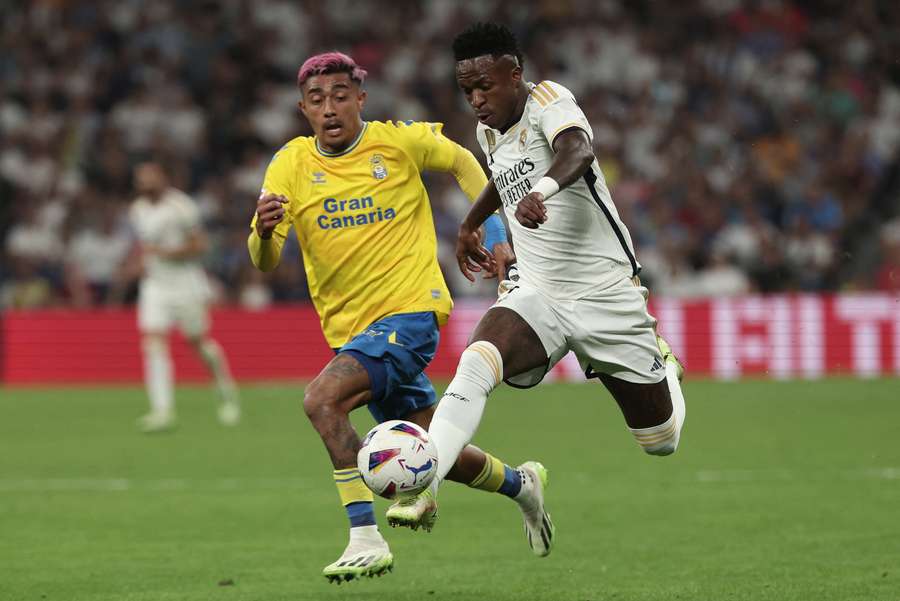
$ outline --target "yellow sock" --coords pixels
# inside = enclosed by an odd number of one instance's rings
[[[338,490],[341,501],[347,513],[351,527],[370,526],[375,526],[375,519],[373,507],[373,493],[366,486],[357,468],[348,468],[339,470],[334,470],[333,477]]]
[[[339,493],[342,504],[346,506],[352,503],[365,502],[373,502],[374,498],[372,492],[365,484],[357,468],[349,468],[340,470],[334,470],[333,475],[334,480]]]
[[[505,466],[503,462],[488,453],[485,453],[486,459],[485,464],[482,470],[476,478],[469,483],[468,486],[490,492],[497,492],[503,483],[505,478]]]

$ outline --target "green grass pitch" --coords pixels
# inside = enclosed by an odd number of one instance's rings
[[[221,429],[214,419],[214,397],[204,386],[178,389],[179,431],[149,437],[136,432],[133,421],[146,407],[142,389],[0,390],[0,599],[5,601],[328,600],[576,601],[671,600],[900,601],[900,381],[829,380],[820,382],[687,382],[688,416],[679,452],[670,458],[645,457],[629,434],[613,402],[599,385],[549,385],[522,392],[503,387],[492,398],[476,442],[510,463],[539,458],[551,469],[547,503],[557,526],[556,548],[546,560],[530,556],[516,507],[508,499],[450,484],[442,488],[440,521],[432,534],[383,527],[395,555],[395,572],[385,577],[338,586],[326,584],[319,570],[338,556],[346,541],[346,521],[333,485],[326,453],[301,411],[299,386],[259,386],[244,388],[245,420],[236,430]],[[354,417],[362,432],[372,424],[364,409]],[[381,517],[387,502],[378,501]]]

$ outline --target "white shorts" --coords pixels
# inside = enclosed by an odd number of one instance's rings
[[[653,384],[665,379],[665,369],[655,332],[656,320],[647,312],[648,289],[627,279],[591,297],[574,300],[559,300],[551,298],[537,289],[518,282],[503,282],[511,288],[500,297],[494,306],[513,310],[529,324],[541,340],[548,357],[547,365],[516,376],[507,380],[507,384],[516,387],[531,387],[539,383],[547,372],[570,351],[574,352],[587,379],[603,373],[629,382]]]
[[[140,286],[138,302],[138,328],[143,333],[157,332],[168,333],[175,324],[185,336],[192,338],[204,335],[209,329],[210,322],[208,312],[209,293],[205,285],[196,285],[180,287],[164,287],[152,282],[145,282]]]

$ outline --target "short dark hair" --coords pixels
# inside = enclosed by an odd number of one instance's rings
[[[516,38],[512,31],[502,24],[478,22],[471,26],[455,37],[452,45],[456,62],[486,55],[490,55],[497,58],[503,55],[513,55],[518,61],[519,66],[524,66],[524,60]]]

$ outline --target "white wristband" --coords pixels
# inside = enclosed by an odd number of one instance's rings
[[[544,197],[545,200],[558,192],[560,188],[558,182],[550,177],[544,176],[538,180],[536,184],[535,184],[528,193],[537,192],[541,193]]]

